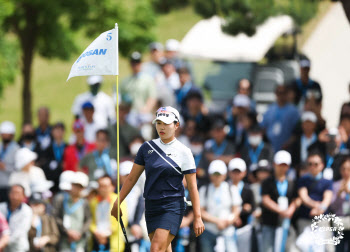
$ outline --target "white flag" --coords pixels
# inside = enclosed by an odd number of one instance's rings
[[[116,28],[103,33],[91,43],[75,62],[72,67],[69,75],[67,81],[71,78],[77,76],[100,75],[118,75],[118,28],[116,23]]]

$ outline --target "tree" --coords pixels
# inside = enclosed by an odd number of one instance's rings
[[[245,33],[250,36],[254,35],[256,31],[256,27],[264,22],[268,17],[282,14],[286,14],[293,17],[297,25],[301,25],[305,23],[317,13],[318,0],[205,0],[207,1],[199,0],[152,0],[152,4],[155,10],[160,13],[168,12],[172,9],[187,5],[187,4],[191,3],[198,14],[205,18],[209,18],[215,15],[221,16],[224,20],[222,27],[223,31],[231,35],[236,35],[241,32]]]
[[[297,25],[301,25],[305,23],[317,13],[317,6],[318,1],[312,0],[209,0],[204,3],[200,0],[193,0],[194,7],[196,12],[206,18],[209,18],[215,15],[222,16],[225,20],[222,26],[223,31],[232,35],[236,35],[241,32],[242,32],[250,36],[254,35],[256,31],[256,27],[264,22],[268,17],[282,14],[286,14],[293,17]]]
[[[2,93],[3,89],[8,83],[12,83],[17,72],[18,58],[17,50],[18,46],[14,40],[9,38],[5,36],[4,32],[0,30],[0,96]],[[0,27],[3,23],[4,19],[10,15],[14,12],[14,5],[10,1],[6,1],[0,0]]]
[[[116,1],[106,0],[81,0],[59,1],[33,0],[11,0],[16,11],[6,17],[2,27],[5,32],[12,33],[18,37],[21,54],[21,70],[23,79],[22,100],[22,110],[23,122],[32,122],[31,79],[31,70],[35,52],[46,58],[58,58],[66,61],[72,54],[77,52],[77,44],[75,40],[76,31],[83,29],[88,36],[92,37],[96,36],[104,31],[114,28],[114,25],[117,21],[120,28],[119,36],[120,46],[120,50],[123,55],[129,54],[132,48],[134,48],[142,51],[147,44],[153,40],[153,35],[149,32],[144,32],[145,30],[149,31],[155,23],[154,13],[147,0],[138,0],[131,4],[125,5],[125,1],[120,0]],[[7,0],[0,0],[2,2]]]

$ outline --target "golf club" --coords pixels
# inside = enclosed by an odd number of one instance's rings
[[[120,220],[120,224],[126,241],[126,246],[125,251],[127,252],[131,252],[130,246],[128,240],[125,227],[123,222],[121,217]]]

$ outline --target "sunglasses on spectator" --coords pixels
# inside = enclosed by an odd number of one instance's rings
[[[307,165],[310,166],[317,166],[321,163],[314,162],[316,163],[310,162],[308,162]]]

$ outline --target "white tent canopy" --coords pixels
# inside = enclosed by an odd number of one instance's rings
[[[261,25],[257,27],[257,31],[255,35],[251,37],[241,33],[236,36],[231,36],[222,32],[221,25],[223,21],[222,19],[216,16],[209,19],[199,21],[196,25],[194,25],[181,42],[180,49],[180,54],[185,57],[201,58],[222,61],[256,62],[262,59],[278,38],[284,33],[289,32],[294,28],[292,17],[284,15],[285,16],[271,17],[268,19]]]

